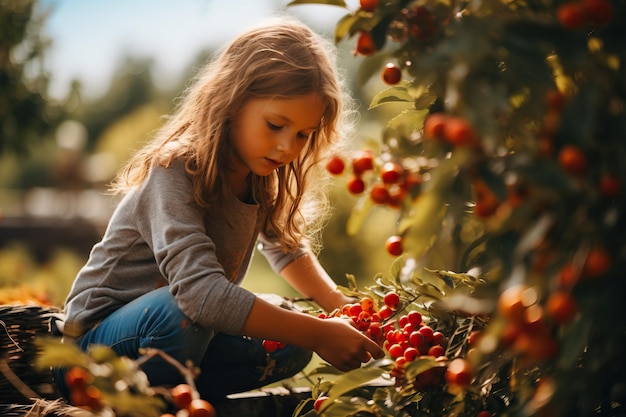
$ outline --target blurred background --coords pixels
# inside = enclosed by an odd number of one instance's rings
[[[204,0],[0,0],[0,304],[19,303],[40,303],[61,306],[76,274],[85,261],[93,244],[101,237],[116,201],[106,193],[107,185],[127,158],[144,143],[159,126],[162,116],[172,111],[174,102],[198,67],[219,48],[248,26],[277,13],[285,13],[299,17],[317,31],[332,39],[335,25],[348,10],[335,6],[301,5],[287,7],[288,1],[254,0],[226,1]],[[334,211],[326,229],[320,260],[339,284],[346,285],[346,274],[352,274],[366,287],[378,273],[387,274],[392,261],[381,243],[394,231],[397,213],[387,208],[374,209],[367,221],[368,225],[358,236],[347,237],[346,221],[358,200],[346,191],[344,177],[338,177],[330,190]],[[338,44],[340,64],[348,75],[353,96],[359,104],[360,120],[354,143],[355,148],[376,146],[386,111],[396,115],[396,109],[366,110],[372,95],[382,87],[379,77],[370,77],[359,69],[360,59],[353,54],[354,40],[345,40]],[[256,256],[245,286],[254,291],[293,296],[297,295],[272,273],[262,256]]]

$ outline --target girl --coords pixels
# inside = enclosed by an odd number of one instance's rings
[[[182,363],[193,362],[201,371],[196,384],[204,399],[216,401],[228,394],[256,388],[296,374],[310,361],[312,351],[342,371],[352,370],[373,357],[383,357],[381,348],[343,319],[323,319],[277,306],[240,287],[257,243],[270,263],[294,288],[329,312],[353,301],[341,293],[314,256],[314,236],[324,201],[319,181],[325,176],[319,162],[338,144],[346,121],[341,85],[329,43],[300,23],[284,18],[250,30],[233,41],[215,61],[202,70],[174,113],[150,142],[132,158],[113,182],[113,190],[123,196],[101,241],[93,247],[88,261],[79,273],[67,298],[62,333],[86,350],[91,343],[112,346],[119,355],[136,358],[141,347],[159,348]],[[150,359],[143,368],[152,385],[172,385],[182,381],[180,373],[160,359]],[[271,354],[271,367],[261,344],[263,339],[284,342],[287,346]],[[61,369],[55,371],[58,383],[66,395]]]

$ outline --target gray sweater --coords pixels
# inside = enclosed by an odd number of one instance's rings
[[[246,274],[257,242],[261,243],[261,250],[277,273],[297,257],[305,253],[303,249],[293,253],[283,253],[277,240],[270,240],[260,232],[266,216],[258,204],[246,204],[230,193],[223,203],[229,216],[227,220],[212,213],[205,213],[193,202],[191,181],[181,162],[175,162],[168,168],[159,166],[154,169],[141,187],[126,194],[114,211],[102,240],[93,247],[88,260],[74,282],[65,304],[66,317],[63,330],[67,336],[78,337],[121,306],[162,285],[168,285],[182,311],[193,321],[204,327],[231,334],[239,334],[253,305],[255,295],[239,286]]]

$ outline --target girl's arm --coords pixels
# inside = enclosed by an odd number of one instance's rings
[[[338,290],[336,284],[320,264],[317,258],[312,253],[308,253],[297,258],[282,269],[280,273],[282,276],[293,288],[304,296],[312,298],[320,307],[329,312],[344,305],[356,301]]]
[[[242,330],[243,334],[253,337],[279,341],[289,344],[299,346],[314,351],[323,359],[342,371],[348,371],[359,367],[363,363],[367,362],[372,358],[382,358],[384,353],[380,346],[360,332],[345,320],[339,318],[321,319],[311,315],[282,308],[257,297]]]

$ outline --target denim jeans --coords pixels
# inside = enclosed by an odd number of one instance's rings
[[[139,348],[155,348],[161,350],[183,364],[191,362],[201,370],[195,382],[201,397],[210,401],[219,401],[229,394],[255,389],[292,376],[301,371],[311,360],[312,352],[295,346],[287,346],[269,354],[263,349],[261,339],[217,333],[194,324],[182,312],[167,287],[162,287],[138,298],[114,312],[76,340],[77,346],[86,351],[91,344],[109,345],[119,355],[134,359],[140,357]],[[144,363],[142,367],[152,386],[171,386],[184,382],[179,370],[158,356]],[[69,399],[69,393],[64,382],[65,369],[55,368],[53,374],[62,394]]]

